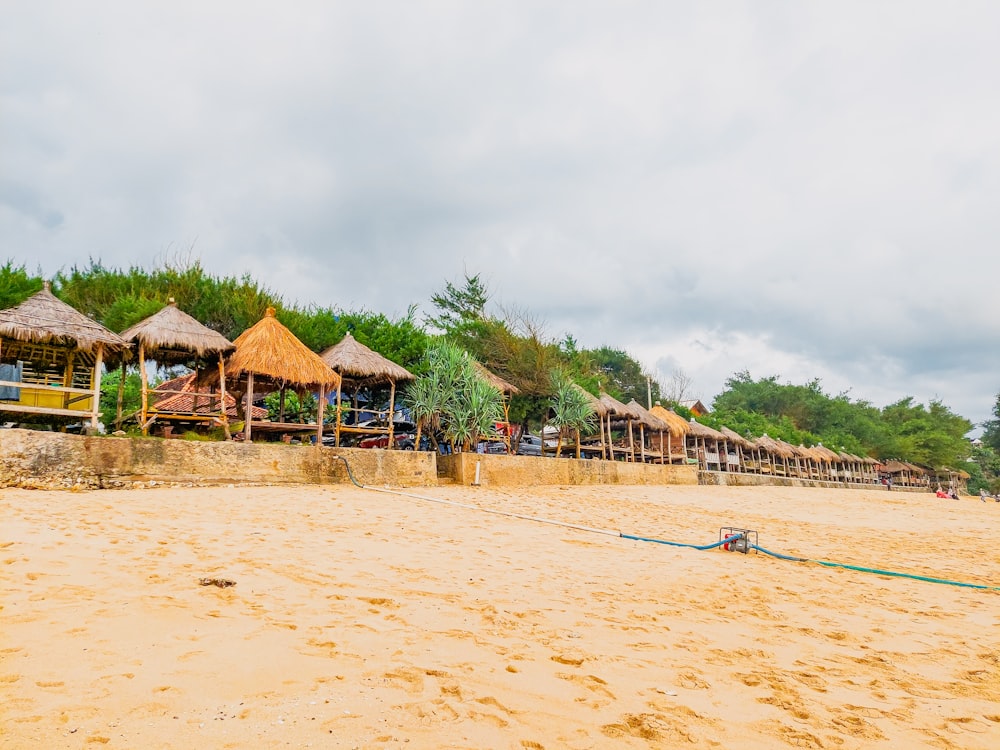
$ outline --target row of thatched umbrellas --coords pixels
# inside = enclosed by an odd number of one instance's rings
[[[67,401],[87,395],[92,398],[91,424],[97,426],[102,363],[118,359],[123,368],[133,346],[137,349],[142,388],[140,423],[147,430],[157,411],[150,406],[145,364],[148,359],[160,365],[189,365],[216,360],[216,373],[203,373],[203,381],[214,380],[219,389],[219,417],[228,431],[226,416],[227,386],[246,399],[246,439],[250,439],[254,390],[319,389],[318,441],[321,436],[327,389],[337,388],[336,445],[345,427],[341,420],[342,394],[370,386],[389,385],[390,393],[389,445],[397,383],[413,380],[413,374],[347,335],[339,343],[316,355],[276,319],[274,308],[268,308],[264,317],[232,342],[179,309],[172,299],[166,307],[118,335],[55,297],[46,281],[42,290],[19,305],[0,312],[0,348],[4,337],[20,344],[54,344],[92,357],[95,378],[91,389],[74,388],[71,383],[45,388],[65,395]],[[605,457],[668,463],[688,461],[688,446],[702,468],[827,478],[846,477],[875,478],[879,470],[903,477],[905,483],[922,481],[923,468],[901,462],[879,465],[874,459],[836,452],[819,445],[807,448],[764,436],[752,441],[725,427],[718,431],[657,405],[647,410],[634,400],[625,405],[604,392],[598,399],[582,389],[599,421],[599,442],[587,446],[577,434],[576,449]],[[518,391],[515,387],[482,367],[481,374],[508,396]],[[67,409],[34,409],[38,412],[73,414]],[[20,410],[16,405],[0,404],[4,411]],[[613,433],[616,428],[623,436],[616,444]],[[0,382],[0,386],[19,386],[14,382]]]
[[[149,425],[148,387],[144,363],[147,356],[160,363],[190,362],[192,353],[200,360],[217,357],[218,373],[201,381],[218,383],[220,388],[221,420],[226,421],[224,403],[227,382],[246,399],[244,439],[249,440],[252,435],[251,411],[255,391],[281,391],[283,398],[285,389],[318,390],[317,443],[321,440],[327,389],[336,388],[336,442],[339,446],[342,425],[341,404],[345,385],[355,391],[362,387],[388,384],[390,388],[390,415],[394,410],[396,384],[414,378],[407,370],[360,343],[349,333],[337,344],[318,354],[309,349],[286,327],[276,319],[274,308],[268,308],[263,318],[231,342],[180,310],[172,301],[159,312],[123,332],[122,338],[137,345],[143,385],[141,424]],[[392,419],[387,423],[391,441]]]
[[[268,308],[264,317],[232,342],[179,309],[174,302],[118,335],[54,296],[47,281],[41,290],[15,307],[0,311],[0,348],[5,338],[21,348],[41,344],[59,352],[65,372],[72,373],[74,357],[82,357],[93,370],[93,387],[84,389],[65,382],[61,385],[33,384],[32,388],[64,397],[65,404],[83,398],[91,398],[91,426],[97,428],[101,375],[104,362],[124,364],[136,347],[142,383],[141,425],[147,430],[157,411],[150,403],[150,390],[146,372],[147,359],[161,365],[195,365],[216,361],[216,373],[202,372],[202,385],[213,380],[219,388],[220,419],[226,424],[227,385],[248,399],[246,437],[250,438],[250,420],[254,389],[269,391],[289,388],[320,390],[320,412],[316,429],[322,431],[322,411],[327,389],[336,388],[338,408],[344,382],[360,386],[389,382],[394,396],[396,382],[414,378],[408,371],[357,342],[349,333],[341,342],[317,356],[276,319],[274,308]],[[0,404],[0,409],[61,417],[79,416],[79,411],[66,408],[27,407],[19,404]],[[21,382],[3,381],[0,386],[21,387]]]
[[[575,444],[576,456],[588,452],[610,459],[619,458],[628,461],[651,461],[657,463],[685,463],[696,460],[702,469],[773,474],[817,479],[871,481],[877,477],[879,464],[873,459],[831,450],[820,444],[812,447],[796,446],[764,435],[756,440],[746,438],[727,427],[716,430],[693,419],[689,421],[658,403],[648,410],[633,399],[626,405],[605,392],[598,398],[584,391],[598,420],[599,439],[588,446],[577,433]],[[616,441],[615,430],[621,435]]]

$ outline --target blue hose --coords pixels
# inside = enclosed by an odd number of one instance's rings
[[[684,547],[700,550],[708,550],[719,547],[727,543],[735,541],[741,538],[740,534],[733,535],[713,543],[705,545],[696,545],[685,543],[675,542],[654,538],[643,537],[624,533],[620,533],[621,538],[639,541],[649,542],[673,546]]]

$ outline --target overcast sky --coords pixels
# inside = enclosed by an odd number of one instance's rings
[[[884,406],[908,395],[925,404],[934,398],[976,423],[989,418],[1000,389],[1000,49],[1000,2],[666,2],[252,2],[0,1],[0,233],[6,258],[51,275],[94,258],[111,267],[153,267],[177,257],[198,260],[214,275],[251,275],[289,302],[404,315],[410,303],[429,314],[431,294],[478,272],[504,307],[529,311],[555,340],[570,332],[585,347],[607,345],[627,350],[664,384],[678,368],[692,380],[690,395],[708,404],[738,370],[799,385],[818,377],[825,392]]]

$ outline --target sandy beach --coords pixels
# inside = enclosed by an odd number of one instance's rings
[[[1000,587],[1000,505],[897,492],[765,487],[559,487],[496,489],[449,486],[394,493],[347,486],[179,488],[83,492],[1,491],[0,748],[673,748],[1000,748],[1000,592],[716,550],[706,551],[621,538],[617,532],[693,544],[714,542],[722,525],[756,529],[761,546],[784,554]],[[234,581],[232,586],[202,585],[202,578]]]

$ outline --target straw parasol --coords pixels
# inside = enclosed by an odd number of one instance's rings
[[[253,326],[245,331],[233,342],[235,350],[229,357],[225,366],[225,377],[233,379],[247,378],[246,395],[248,406],[252,401],[255,375],[261,378],[272,388],[283,388],[288,384],[310,387],[318,386],[320,390],[317,445],[321,445],[322,431],[322,418],[326,387],[339,387],[342,378],[325,361],[307,347],[286,327],[276,319],[274,307],[268,307],[264,317]],[[245,440],[250,440],[250,420],[247,419]]]
[[[770,463],[775,464],[774,459],[780,459],[784,471],[787,473],[788,459],[793,458],[794,454],[788,445],[782,441],[770,438],[766,433],[754,441],[755,445],[764,453],[768,454]]]
[[[393,416],[395,412],[395,395],[397,383],[415,380],[415,376],[406,369],[359,342],[348,332],[341,341],[320,353],[320,358],[330,367],[341,376],[342,380],[337,386],[336,405],[335,445],[339,447],[342,424],[341,401],[346,380],[350,383],[351,390],[356,391],[363,387],[389,384],[390,388],[388,431],[389,439],[388,446],[394,446],[393,433]]]
[[[727,426],[722,426],[719,431],[725,438],[726,442],[733,445],[736,450],[738,465],[738,471],[745,471],[745,451],[752,452],[755,448],[753,442],[749,440]],[[729,466],[727,454],[727,468]]]
[[[676,440],[683,452],[676,457],[683,458],[686,462],[687,456],[685,445],[685,437],[690,428],[688,421],[672,410],[665,408],[657,401],[649,411],[654,416],[666,422],[669,427],[667,435],[668,441],[668,452],[672,461],[675,456],[673,444]]]
[[[127,352],[128,344],[121,337],[54,296],[49,282],[45,281],[42,289],[17,306],[0,311],[0,356],[4,337],[18,342],[48,346],[65,352],[65,356],[60,353],[59,358],[71,381],[73,366],[71,352],[94,353],[93,387],[89,389],[73,388],[69,386],[54,386],[38,385],[37,390],[52,391],[67,400],[73,393],[87,392],[91,399],[91,428],[96,429],[98,425],[101,375],[105,352]],[[80,414],[67,408],[22,407],[15,404],[6,404],[2,408],[7,411],[28,411],[56,416],[72,416]],[[20,383],[10,383],[17,388]]]
[[[51,291],[50,283],[46,280],[42,289],[17,306],[0,311],[0,337],[23,341],[68,347],[87,352],[97,349],[108,351],[125,351],[129,345],[119,336],[96,321],[86,316],[54,296]]]
[[[517,387],[492,372],[476,360],[472,360],[473,366],[481,378],[505,395],[509,396],[518,394],[520,391]]]
[[[612,417],[616,417],[627,424],[629,444],[627,455],[628,461],[634,461],[634,445],[632,423],[636,418],[627,406],[602,390],[599,400],[607,410],[608,447],[612,458],[614,449],[611,432],[612,426]]]
[[[219,416],[228,437],[228,424],[225,407],[226,396],[223,356],[234,349],[234,344],[219,333],[209,328],[178,308],[173,297],[168,304],[159,311],[122,332],[122,339],[138,345],[138,357],[142,388],[141,416],[140,421],[144,435],[155,417],[149,418],[149,389],[145,363],[146,357],[160,364],[193,364],[193,361],[213,356],[218,358],[220,382]],[[119,387],[118,421],[121,421],[121,390],[124,384],[124,376]],[[124,375],[124,361],[122,367]]]
[[[692,417],[689,421],[689,431],[686,438],[693,438],[695,446],[696,454],[700,457],[703,453],[707,452],[707,442],[712,441],[716,443],[716,447],[718,450],[718,442],[726,442],[726,436],[722,433],[698,422]],[[708,465],[706,457],[705,468],[707,469]],[[720,470],[721,468],[721,455],[720,457]]]
[[[645,461],[645,427],[660,433],[660,461],[663,462],[662,438],[664,432],[670,433],[670,424],[665,420],[653,414],[633,398],[626,406],[636,417],[640,427],[640,451],[643,461]]]

